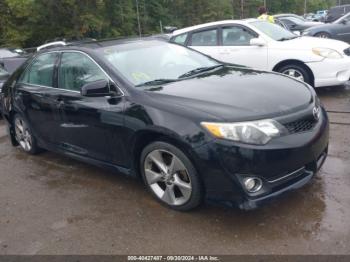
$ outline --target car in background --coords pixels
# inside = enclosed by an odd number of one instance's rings
[[[273,71],[282,73],[306,82],[315,87],[338,85],[346,84],[350,77],[350,45],[344,42],[328,39],[320,39],[312,37],[300,37],[277,25],[256,19],[249,19],[245,20],[229,20],[209,23],[186,28],[175,31],[170,41],[176,43],[187,46],[224,62],[242,65],[263,70]]]
[[[314,13],[307,13],[309,14],[304,14],[303,18],[307,20],[308,21],[319,21],[314,19],[316,19],[316,14]]]
[[[309,28],[317,25],[321,25],[323,23],[319,22],[309,21],[300,16],[292,14],[281,14],[277,15],[274,15],[275,22],[276,21],[280,21],[287,26],[288,30],[290,30],[290,31],[298,34],[302,34],[303,31]]]
[[[348,13],[334,22],[310,28],[304,31],[303,34],[305,36],[311,36],[323,38],[329,38],[344,41],[348,43],[350,43],[350,13]]]
[[[314,20],[313,21],[325,22],[327,14],[328,14],[328,10],[320,10],[318,11],[317,11],[314,17]]]
[[[26,54],[26,53],[23,49],[19,48],[0,48],[0,60],[1,58],[16,57],[21,56]]]
[[[327,157],[329,134],[329,123],[327,115],[314,90],[307,84],[273,72],[264,72],[220,62],[191,49],[161,40],[147,39],[127,39],[118,41],[113,40],[47,50],[36,54],[16,72],[16,76],[4,85],[4,117],[9,128],[9,135],[13,144],[29,154],[35,154],[42,148],[142,179],[149,192],[161,203],[176,210],[186,211],[195,208],[205,200],[252,210],[267,201],[306,184],[315,176]]]
[[[330,23],[337,20],[343,16],[350,12],[350,4],[346,4],[348,5],[342,5],[333,7],[329,10],[327,15],[326,18],[326,23]]]

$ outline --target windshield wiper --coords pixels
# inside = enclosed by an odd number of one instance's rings
[[[277,40],[278,41],[285,41],[290,40],[301,37],[299,36],[294,36],[292,37],[284,37]]]
[[[197,74],[208,71],[224,66],[223,64],[221,64],[217,65],[208,67],[203,67],[197,68],[186,73],[178,77],[179,79],[191,76]]]
[[[136,85],[136,87],[145,86],[159,85],[173,82],[178,81],[177,79],[157,79],[149,81]]]

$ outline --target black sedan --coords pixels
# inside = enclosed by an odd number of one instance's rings
[[[296,32],[301,33],[305,30],[311,27],[323,24],[324,23],[318,22],[308,21],[302,17],[292,14],[280,14],[278,15],[274,15],[275,20],[278,24],[282,23],[289,30],[293,32]]]
[[[4,102],[4,113],[13,145],[18,145],[27,153],[34,154],[43,149],[55,151],[86,162],[113,169],[130,176],[141,177],[152,195],[165,205],[177,210],[190,210],[205,200],[250,209],[287,191],[301,187],[313,178],[327,156],[329,126],[327,115],[313,89],[305,83],[277,73],[263,72],[219,62],[188,48],[158,40],[143,40],[119,40],[89,43],[46,51],[38,53],[10,77],[3,88]]]
[[[305,31],[304,31],[303,35],[318,37],[323,38],[330,38],[343,41],[350,43],[350,12],[339,19],[331,23],[326,24],[314,27],[311,28]]]

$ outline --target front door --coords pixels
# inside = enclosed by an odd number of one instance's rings
[[[268,53],[267,46],[254,46],[250,44],[250,40],[259,36],[250,30],[244,27],[237,25],[233,25],[231,26],[223,27],[220,35],[222,40],[222,44],[218,48],[218,54],[217,59],[224,62],[242,65],[250,67],[257,69],[266,70],[268,65]]]
[[[58,72],[58,83],[60,91],[60,111],[62,118],[59,131],[60,135],[61,147],[65,150],[83,156],[114,163],[119,164],[119,158],[117,149],[120,142],[120,133],[123,126],[123,114],[124,97],[90,97],[82,96],[80,92],[82,88],[85,84],[100,80],[107,80],[112,83],[104,71],[87,55],[79,52],[63,52]]]
[[[339,23],[335,29],[336,39],[350,43],[350,15],[347,15],[349,16],[343,18],[341,22]]]

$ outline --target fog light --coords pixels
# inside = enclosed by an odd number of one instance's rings
[[[244,184],[244,185],[247,191],[251,193],[254,193],[258,191],[262,188],[262,183],[261,179],[257,178],[246,178],[243,180]]]

